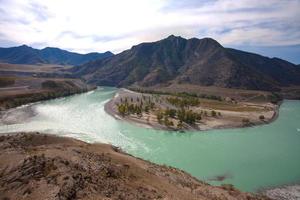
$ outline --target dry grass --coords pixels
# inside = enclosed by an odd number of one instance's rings
[[[37,65],[32,65],[16,64],[0,63],[0,71],[6,71],[23,72],[30,72],[34,73],[41,72],[46,72],[51,73],[59,70],[63,68],[66,69],[71,67],[72,66],[54,65],[49,64]]]
[[[211,109],[216,110],[223,110],[239,112],[259,112],[267,110],[263,107],[257,106],[251,106],[246,104],[240,103],[232,103],[223,101],[219,101],[206,99],[200,99],[200,106],[202,107]]]
[[[155,86],[147,88],[140,88],[142,89],[146,89],[165,92],[176,93],[183,92],[194,93],[199,95],[204,94],[209,95],[213,95],[233,98],[240,101],[264,102],[269,102],[268,96],[273,94],[271,92],[263,91],[251,90],[247,90],[228,88],[224,88],[212,86],[204,86],[185,84],[170,84],[172,85],[164,86]]]

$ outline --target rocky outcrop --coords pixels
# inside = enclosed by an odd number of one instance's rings
[[[158,165],[136,158],[124,153],[119,149],[110,145],[102,144],[89,144],[70,138],[62,138],[51,135],[47,135],[36,133],[21,133],[13,135],[0,136],[0,199],[94,199],[178,199],[182,200],[186,199],[190,200],[197,199],[212,199],[249,200],[268,199],[265,197],[253,194],[240,192],[231,185],[224,185],[219,187],[213,186],[198,180],[183,171],[170,167]]]

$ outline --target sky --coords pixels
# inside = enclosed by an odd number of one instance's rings
[[[0,46],[8,47],[26,44],[35,48],[43,48],[48,46],[60,48],[81,53],[110,51],[118,53],[142,42],[148,42],[160,40],[172,34],[188,38],[196,37],[198,38],[209,37],[213,38],[225,46],[258,53],[272,57],[276,56],[295,63],[300,64],[300,0],[0,0]]]

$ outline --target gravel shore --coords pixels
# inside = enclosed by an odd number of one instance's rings
[[[268,189],[263,192],[263,194],[264,194],[270,198],[276,200],[299,200],[300,198],[300,185],[288,185],[290,186],[285,186]]]

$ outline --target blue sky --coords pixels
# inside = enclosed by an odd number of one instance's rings
[[[80,0],[0,0],[0,46],[8,47],[25,44],[38,48],[43,48],[47,46],[52,46],[83,53],[96,51],[101,52],[109,50],[115,53],[120,52],[142,42],[156,41],[172,34],[187,38],[196,37],[212,37],[226,47],[233,47],[248,51],[253,51],[271,57],[275,56],[283,58],[295,63],[300,63],[300,0],[184,0]]]

